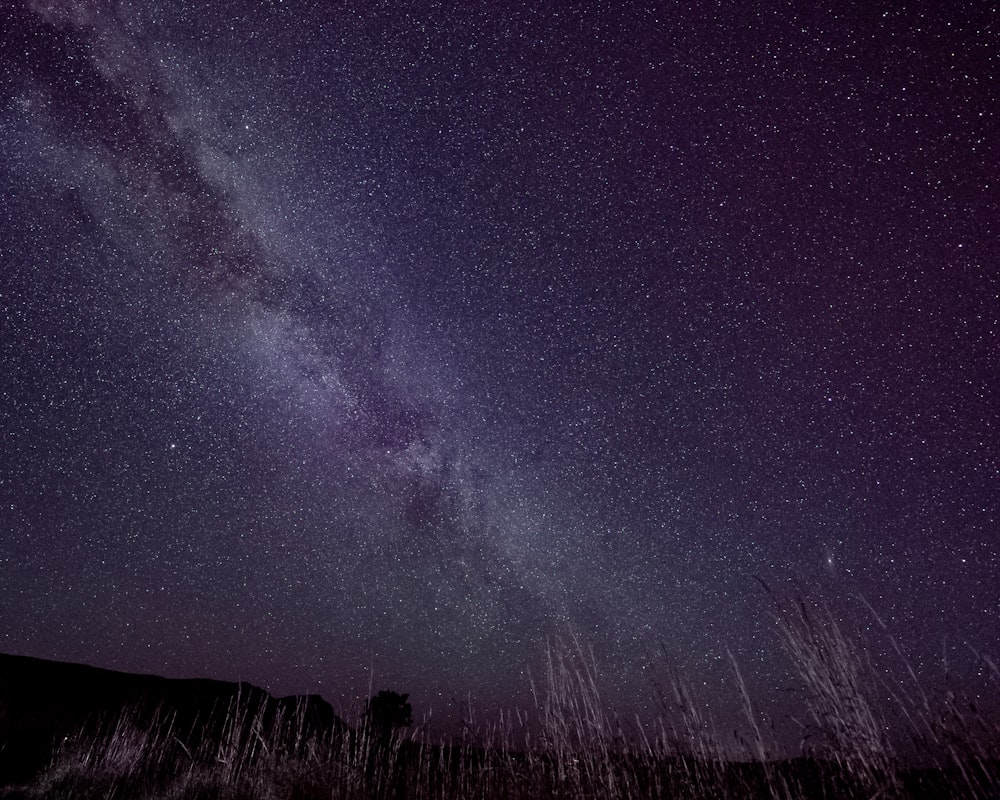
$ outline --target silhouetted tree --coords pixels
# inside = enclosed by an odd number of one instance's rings
[[[407,727],[412,724],[412,708],[408,700],[409,695],[387,690],[381,690],[366,702],[364,715],[367,722],[375,733],[386,737],[391,734],[394,729]]]

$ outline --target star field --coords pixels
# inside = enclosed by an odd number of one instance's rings
[[[1000,451],[997,121],[998,14],[985,3],[926,6],[648,3],[488,4],[15,0],[0,16],[0,650],[135,671],[250,680],[278,693],[317,691],[346,706],[365,694],[370,680],[410,693],[417,713],[470,695],[486,708],[522,703],[547,638],[574,629],[593,647],[618,704],[643,708],[663,650],[721,712],[737,706],[724,653],[730,648],[764,703],[788,682],[758,578],[780,594],[818,597],[850,624],[871,624],[859,594],[884,618],[923,674],[936,675],[943,653],[1000,652]]]

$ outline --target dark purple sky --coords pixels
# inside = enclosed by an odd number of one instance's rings
[[[759,583],[828,602],[847,627],[872,623],[857,594],[872,603],[930,682],[946,657],[959,675],[972,649],[1000,656],[1000,500],[998,86],[1000,19],[991,4],[763,3],[122,2],[13,0],[0,14],[0,650],[158,674],[250,680],[279,693],[316,691],[341,704],[365,694],[372,666],[376,683],[410,693],[417,714],[469,695],[484,707],[522,703],[546,637],[572,628],[593,645],[614,702],[641,707],[665,661],[689,675],[720,715],[738,706],[724,655],[729,647],[762,704],[792,686]]]

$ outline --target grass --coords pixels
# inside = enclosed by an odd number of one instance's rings
[[[799,602],[775,615],[778,631],[803,687],[800,746],[795,757],[780,754],[754,705],[735,659],[730,660],[746,718],[746,732],[734,746],[722,746],[687,684],[677,677],[661,688],[662,714],[653,725],[619,718],[602,700],[594,656],[574,637],[550,646],[544,674],[532,684],[534,708],[505,714],[458,742],[433,740],[420,729],[384,735],[363,723],[320,733],[308,725],[302,708],[270,720],[238,698],[228,708],[207,710],[205,718],[183,727],[167,709],[96,721],[59,745],[49,768],[29,785],[0,788],[0,798],[103,798],[313,800],[449,799],[582,798],[974,798],[1000,798],[1000,726],[952,692],[933,702],[875,613],[871,611],[905,680],[891,683],[875,666],[868,647],[845,634],[829,611]],[[1000,684],[996,663],[982,658],[983,671],[994,692]]]

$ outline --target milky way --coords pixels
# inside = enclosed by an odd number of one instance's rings
[[[472,695],[487,707],[522,701],[547,637],[573,631],[592,644],[618,703],[642,707],[660,665],[685,669],[724,712],[730,648],[763,698],[788,683],[759,580],[786,596],[817,596],[854,625],[875,607],[930,673],[943,649],[997,651],[1000,609],[998,538],[997,256],[996,15],[972,4],[926,15],[850,7],[831,13],[793,4],[769,12],[592,3],[529,10],[492,5],[160,2],[16,2],[3,12],[0,61],[2,394],[0,648],[13,652],[179,676],[243,677],[280,692],[316,690],[347,705],[376,681],[410,692],[420,712]]]

